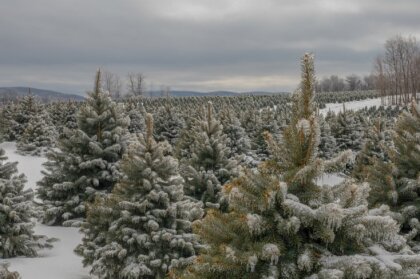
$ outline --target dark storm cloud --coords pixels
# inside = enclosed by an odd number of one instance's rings
[[[380,52],[386,39],[398,33],[418,35],[420,24],[418,13],[420,9],[420,1],[366,0],[351,1],[337,0],[300,1],[250,0],[156,0],[152,1],[138,0],[113,1],[109,0],[36,0],[3,0],[0,12],[0,86],[19,85],[35,86],[80,93],[90,88],[93,73],[98,66],[104,67],[123,76],[130,71],[139,71],[144,73],[150,83],[169,85],[173,88],[208,90],[228,89],[233,90],[289,90],[296,87],[299,69],[298,58],[306,51],[315,51],[318,76],[353,73],[364,74],[370,72],[373,59]]]

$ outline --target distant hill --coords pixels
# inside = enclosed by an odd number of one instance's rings
[[[176,97],[207,96],[231,96],[252,95],[267,95],[284,94],[288,94],[288,92],[243,92],[221,91],[203,92],[195,91],[173,90],[171,91],[170,92],[170,96],[172,97]],[[150,91],[146,93],[146,96],[151,97],[163,97],[161,91]]]
[[[244,92],[222,91],[202,92],[198,91],[180,90],[173,90],[169,92],[171,97],[188,97],[197,96],[195,97],[204,96],[230,96],[253,95],[267,95],[282,94],[286,94],[289,92]],[[37,96],[40,101],[46,103],[56,101],[65,101],[69,100],[82,101],[86,98],[76,94],[68,94],[50,90],[39,89],[35,88],[30,88],[31,94]],[[0,103],[5,101],[14,100],[22,97],[28,94],[29,88],[27,87],[0,87]],[[161,91],[150,91],[145,93],[145,97],[164,97]]]
[[[30,88],[32,95],[37,96],[40,101],[45,103],[55,101],[65,101],[70,100],[79,101],[83,101],[85,98],[82,96],[74,94],[69,94],[48,90],[34,88]],[[29,88],[27,87],[0,87],[0,103],[4,100],[14,100],[22,97],[28,94]]]

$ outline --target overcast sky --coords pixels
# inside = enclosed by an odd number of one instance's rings
[[[162,84],[175,89],[184,89],[208,91],[219,90],[252,91],[256,90],[287,91],[295,89],[299,78],[299,58],[306,51],[315,52],[317,77],[333,74],[344,75],[351,73],[362,75],[371,72],[373,59],[382,51],[384,42],[395,34],[413,35],[420,39],[420,0],[203,0],[0,0],[0,86],[28,86],[81,94],[92,88],[94,72],[99,66],[123,77],[129,72],[140,72],[144,74],[149,88],[159,89]]]

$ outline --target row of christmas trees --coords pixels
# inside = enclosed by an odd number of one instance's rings
[[[180,137],[154,130],[152,116],[148,114],[141,134],[133,136],[129,133],[130,119],[100,88],[100,71],[96,78],[95,89],[77,113],[77,129],[64,128],[56,149],[49,152],[44,177],[38,184],[37,196],[42,200],[42,221],[47,224],[80,226],[84,237],[76,251],[100,278],[163,278],[167,276],[192,278],[419,278],[420,257],[417,253],[419,167],[419,109],[417,103],[401,116],[391,136],[393,140],[385,140],[383,123],[378,122],[358,158],[353,171],[357,180],[348,180],[334,187],[317,185],[318,178],[325,172],[335,172],[346,166],[351,153],[327,154],[327,161],[320,158],[317,148],[322,144],[320,125],[313,99],[314,70],[312,56],[304,55],[302,67],[302,83],[298,92],[293,95],[292,114],[281,133],[274,135],[267,133],[260,137],[266,146],[268,160],[252,170],[240,167],[250,165],[235,155],[235,149],[245,148],[250,143],[237,130],[240,125],[229,125],[233,138],[215,117],[211,103],[191,117],[195,119]],[[33,194],[20,187],[3,187],[4,205],[14,196],[23,207],[20,218],[3,220],[13,229],[5,235],[2,247],[12,247],[8,256],[30,255],[23,250],[52,242],[48,238],[33,235],[30,218],[35,215],[30,204]],[[2,179],[2,185],[10,185],[14,179],[22,186],[25,178],[11,174],[17,172],[6,163],[9,172]],[[15,226],[28,228],[23,238],[32,240],[21,245],[21,251],[15,243]],[[239,120],[228,111],[219,113],[221,119]],[[345,116],[328,115],[339,123]],[[165,108],[169,126],[171,121],[170,109]],[[17,214],[8,205],[7,215]],[[171,145],[171,138],[177,141],[175,151]],[[156,141],[156,134],[169,141]],[[343,135],[334,140],[345,142]]]
[[[217,102],[213,106],[215,117],[222,125],[222,131],[227,137],[227,143],[232,156],[243,156],[239,161],[245,161],[249,165],[256,165],[259,161],[267,159],[268,153],[267,146],[262,136],[264,131],[268,131],[276,138],[281,138],[282,129],[290,122],[290,105],[286,102],[287,98],[281,94],[282,98],[267,96],[268,100],[260,96],[246,96],[234,98],[225,98],[226,104],[221,105],[219,98],[206,98]],[[33,95],[27,95],[19,103],[11,103],[0,109],[0,140],[17,141],[19,153],[34,155],[43,155],[55,146],[56,138],[63,133],[64,129],[77,129],[77,123],[76,114],[82,103],[68,102],[54,103],[42,106]],[[131,133],[143,132],[145,127],[145,116],[147,112],[153,113],[155,121],[155,130],[154,135],[156,140],[166,140],[174,147],[176,155],[180,160],[185,153],[185,143],[188,142],[189,132],[192,126],[196,125],[195,121],[198,116],[202,115],[202,102],[200,106],[195,102],[195,98],[186,99],[186,104],[179,103],[178,99],[160,99],[156,100],[148,99],[129,99],[118,104],[122,113],[131,119],[127,130]],[[374,124],[369,119],[383,117],[388,129],[399,112],[399,107],[386,109],[380,108],[366,109],[355,112],[348,110],[335,114],[329,111],[325,118],[320,114],[321,142],[319,148],[321,157],[328,158],[343,150],[349,148],[358,152],[367,135],[366,131]],[[342,95],[345,93],[336,93]]]

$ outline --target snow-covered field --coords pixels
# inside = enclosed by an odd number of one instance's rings
[[[366,107],[371,107],[375,106],[377,107],[381,106],[381,98],[372,98],[374,99],[369,99],[357,101],[347,102],[345,104],[345,109],[347,110],[351,110],[356,111],[362,109]],[[325,115],[328,111],[332,111],[336,113],[337,113],[343,110],[343,103],[328,103],[327,105],[326,103],[326,108],[320,110],[320,114]]]
[[[41,234],[60,239],[60,241],[54,243],[54,248],[50,250],[41,250],[38,258],[28,258],[22,257],[4,260],[0,260],[11,263],[10,270],[19,272],[23,279],[81,279],[90,278],[88,269],[82,267],[81,258],[74,254],[73,250],[80,241],[81,236],[76,228],[58,227],[47,226],[37,223],[35,229],[36,234]],[[0,148],[4,149],[10,161],[19,161],[18,167],[19,173],[24,173],[28,180],[26,188],[36,189],[36,182],[40,180],[42,176],[41,172],[42,168],[42,164],[47,159],[39,157],[23,156],[15,153],[16,148],[14,143],[6,142],[0,144]]]

